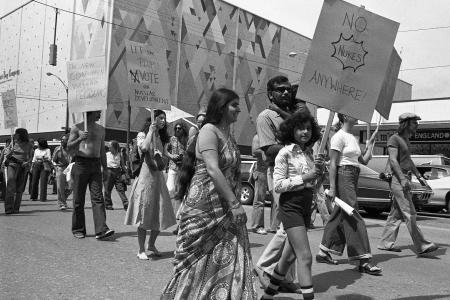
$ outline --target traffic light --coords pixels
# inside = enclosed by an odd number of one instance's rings
[[[57,66],[57,45],[55,44],[51,44],[50,46],[49,61],[49,65]]]

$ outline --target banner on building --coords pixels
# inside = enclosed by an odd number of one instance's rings
[[[370,12],[361,7],[355,6],[340,0],[325,0],[321,12],[305,65],[297,94],[299,98],[330,110],[348,115],[370,123],[385,78],[399,24],[393,21]]]
[[[105,63],[105,57],[94,57],[96,58],[91,58],[67,62],[68,82],[68,93],[69,111],[72,113],[103,110],[107,110],[107,81]]]
[[[133,107],[142,107],[154,109],[170,110],[170,95],[168,69],[164,55],[161,50],[146,44],[138,43],[126,40],[125,42],[126,48],[127,76],[128,80],[130,105]]]
[[[4,127],[5,129],[18,127],[17,105],[16,100],[16,96],[15,91],[14,89],[10,89],[5,92],[1,92],[2,101],[4,112]]]
[[[378,99],[376,106],[376,109],[385,119],[389,119],[389,116],[392,105],[394,95],[397,83],[397,80],[402,60],[396,50],[393,47],[388,67]]]

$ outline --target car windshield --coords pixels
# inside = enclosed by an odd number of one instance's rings
[[[251,162],[242,161],[241,164],[240,169],[242,173],[246,172],[250,172],[251,168],[254,163],[255,162],[249,161]]]
[[[450,176],[450,169],[444,168],[434,167],[430,167],[418,166],[417,168],[424,178],[429,179],[427,180],[439,179],[441,178]]]

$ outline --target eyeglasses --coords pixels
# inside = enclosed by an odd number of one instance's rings
[[[291,91],[291,87],[276,87],[278,88],[274,88],[273,91],[283,94],[286,90],[289,94]]]
[[[182,128],[180,127],[176,127],[175,130],[182,130]]]

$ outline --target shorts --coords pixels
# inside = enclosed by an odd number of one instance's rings
[[[311,217],[311,210],[313,195],[313,189],[303,189],[303,190],[288,192],[281,193],[279,201],[280,205],[280,210],[279,215],[284,228],[285,229],[303,226],[307,227],[310,225]]]

